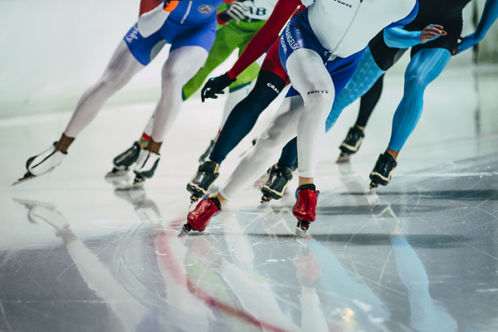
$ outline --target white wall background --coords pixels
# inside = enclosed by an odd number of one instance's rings
[[[67,110],[72,108],[83,91],[100,76],[118,43],[137,18],[139,1],[97,0],[40,0],[1,0],[0,5],[0,44],[0,117]],[[160,58],[164,59],[167,52],[163,52],[151,66],[138,75],[111,103],[146,100],[153,99],[157,92],[161,65]]]

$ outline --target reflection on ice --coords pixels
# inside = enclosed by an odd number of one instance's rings
[[[259,191],[250,192],[254,204],[229,207],[211,223],[205,234],[177,237],[184,219],[188,196],[176,202],[164,199],[162,189],[114,187],[105,203],[128,218],[122,220],[99,215],[97,220],[88,217],[88,211],[68,209],[62,200],[47,198],[45,202],[17,197],[14,204],[23,216],[18,220],[26,234],[37,238],[42,234],[53,239],[33,247],[9,249],[0,258],[1,279],[5,286],[0,297],[5,313],[0,320],[0,329],[31,330],[34,323],[40,330],[151,331],[453,331],[466,329],[489,330],[498,312],[495,306],[497,282],[495,272],[498,260],[496,253],[497,211],[495,190],[497,183],[494,177],[443,177],[439,179],[399,175],[390,186],[374,192],[368,191],[368,173],[352,164],[341,164],[334,175],[325,178],[319,206],[317,220],[306,239],[297,239],[294,234],[295,219],[291,212],[293,197],[258,206]],[[453,163],[453,172],[475,173],[485,163],[494,171],[498,166],[496,158],[488,155],[482,159]],[[100,190],[90,192],[97,197],[86,196],[89,206],[100,207],[101,203]],[[442,170],[432,169],[426,173],[436,174]]]

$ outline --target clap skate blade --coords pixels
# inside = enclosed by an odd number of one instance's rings
[[[296,226],[296,236],[298,236],[300,238],[304,238],[307,236],[307,232],[309,228],[310,223],[306,221],[298,219],[298,222]]]
[[[345,163],[350,161],[351,156],[352,155],[344,152],[341,152],[339,156],[336,161],[336,163]]]
[[[379,184],[377,182],[371,181],[370,184],[370,190],[377,188]]]
[[[29,172],[28,172],[24,174],[24,176],[18,179],[12,183],[12,186],[16,185],[31,179],[37,177]]]
[[[272,199],[269,195],[265,194],[264,194],[261,199],[261,203],[266,203],[271,201]]]
[[[190,197],[190,203],[192,204],[198,201],[201,196],[197,196],[194,194],[193,193]]]

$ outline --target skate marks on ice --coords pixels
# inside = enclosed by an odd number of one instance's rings
[[[263,330],[309,331],[338,330],[426,330],[449,331],[467,328],[490,331],[496,329],[496,290],[496,237],[497,233],[496,179],[487,177],[427,179],[400,175],[388,186],[374,193],[367,191],[367,176],[351,167],[340,174],[339,185],[322,191],[316,222],[312,225],[308,239],[297,240],[293,234],[292,197],[257,208],[228,209],[213,219],[206,234],[178,238],[177,234],[185,219],[171,217],[171,211],[179,211],[187,205],[186,196],[176,202],[174,208],[152,201],[144,189],[114,191],[116,197],[127,202],[138,221],[127,228],[88,237],[71,223],[53,202],[42,203],[31,200],[16,200],[25,208],[27,233],[50,230],[58,243],[7,253],[2,258],[2,284],[6,285],[0,298],[12,330],[30,330],[35,326],[41,330],[100,330],[111,331],[134,330],[244,331]],[[456,162],[452,172],[474,173],[486,164],[496,171],[496,159],[488,158],[472,165]],[[8,329],[6,323],[0,320],[0,329]]]

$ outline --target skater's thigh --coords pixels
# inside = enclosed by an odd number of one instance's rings
[[[118,85],[120,86],[124,84],[130,80],[137,72],[144,68],[144,65],[139,62],[130,51],[124,41],[121,41],[115,51],[108,65],[105,70],[101,80],[110,86]]]
[[[287,71],[292,85],[301,95],[305,99],[316,94],[322,95],[324,94],[328,94],[332,95],[333,89],[333,83],[329,73],[326,68],[320,56],[315,51],[308,49],[299,49],[291,54],[286,63]]]
[[[197,72],[205,61],[209,53],[203,48],[199,46],[185,46],[171,51],[169,56],[163,68],[163,83],[168,83],[168,80],[175,82],[179,81],[185,83]]]
[[[148,65],[162,49],[165,45],[166,41],[163,37],[159,31],[145,38],[139,33],[137,24],[135,24],[128,32],[124,37],[123,40],[127,47],[129,51],[136,60],[144,66]]]

